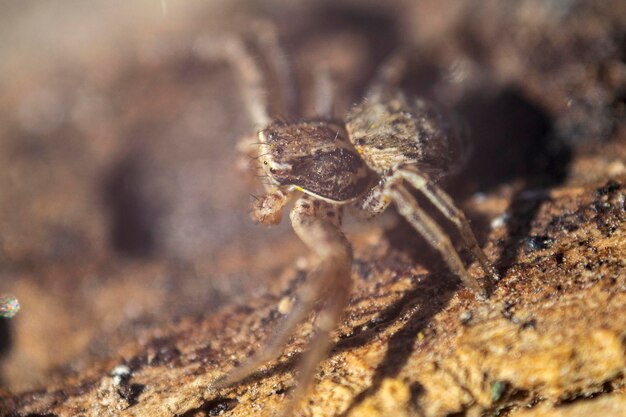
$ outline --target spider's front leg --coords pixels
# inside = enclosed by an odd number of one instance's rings
[[[278,332],[272,337],[270,345],[255,355],[243,365],[212,385],[216,388],[223,387],[242,380],[256,371],[263,365],[280,354],[281,350],[295,331],[297,327],[309,315],[320,300],[325,300],[316,320],[316,332],[311,342],[309,351],[304,354],[299,370],[296,388],[288,405],[283,411],[282,415],[286,416],[290,415],[304,395],[312,379],[316,367],[328,350],[331,340],[331,333],[335,328],[348,302],[352,285],[351,276],[352,254],[351,246],[340,229],[341,217],[341,208],[303,194],[295,203],[290,216],[294,230],[307,247],[317,255],[318,263],[308,276],[304,285],[299,289],[296,306]]]
[[[290,402],[283,412],[283,416],[291,415],[307,391],[317,366],[328,350],[331,342],[331,333],[336,327],[344,310],[348,303],[352,286],[351,274],[352,256],[352,247],[341,230],[341,207],[336,206],[304,195],[295,204],[290,216],[294,230],[305,245],[317,255],[317,265],[307,278],[308,284],[300,291],[301,303],[314,303],[324,299],[323,306],[316,319],[316,332],[310,344],[310,350],[306,352],[300,364],[296,387]]]

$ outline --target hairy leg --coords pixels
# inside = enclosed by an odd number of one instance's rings
[[[494,281],[498,281],[498,275],[495,269],[491,264],[483,251],[480,247],[472,230],[464,214],[454,203],[451,197],[442,189],[437,185],[430,181],[415,168],[410,167],[404,167],[397,171],[397,175],[404,179],[428,198],[431,203],[439,210],[457,227],[466,246],[473,254],[480,264],[485,273]]]
[[[195,48],[197,53],[202,59],[214,61],[216,60],[228,62],[235,71],[238,79],[243,100],[249,115],[258,130],[271,122],[267,97],[267,87],[265,78],[258,63],[250,53],[243,40],[235,36],[207,36],[198,41]]]
[[[390,197],[384,194],[384,189],[387,184],[385,180],[381,180],[381,182],[372,188],[362,199],[358,200],[353,206],[357,208],[355,215],[360,218],[369,219],[381,215],[388,207],[391,202]]]
[[[331,333],[336,327],[344,310],[348,303],[352,286],[351,274],[352,256],[351,246],[340,229],[341,221],[341,208],[324,202],[303,196],[296,203],[291,214],[291,218],[294,230],[300,238],[318,257],[318,266],[310,278],[318,281],[317,290],[308,294],[308,299],[320,300],[323,295],[326,300],[316,320],[316,333],[311,342],[309,350],[304,354],[302,361],[298,367],[299,373],[295,390],[289,404],[281,414],[286,417],[290,415],[305,395],[312,381],[316,367],[326,354],[331,343]]]
[[[379,215],[387,208],[391,201],[395,202],[399,213],[421,234],[432,247],[438,250],[453,273],[460,277],[464,284],[480,296],[485,296],[485,292],[481,287],[477,280],[468,273],[448,236],[436,223],[418,204],[411,194],[400,183],[403,176],[395,174],[385,179],[375,187],[360,201],[355,206],[362,211],[361,217],[371,217]]]
[[[349,304],[351,286],[348,281],[340,278],[337,283],[333,283],[328,290],[327,300],[322,311],[319,314],[316,321],[316,332],[310,343],[310,347],[303,358],[298,368],[299,373],[296,380],[296,385],[291,398],[288,404],[280,414],[284,417],[290,417],[305,396],[311,383],[314,378],[315,372],[319,363],[324,357],[329,350],[332,342],[331,333],[335,330],[345,308]],[[345,273],[349,274],[349,270]]]
[[[295,81],[292,69],[286,53],[281,46],[275,24],[268,20],[264,19],[258,19],[253,22],[250,28],[255,40],[259,47],[277,82],[281,89],[281,106],[278,110],[279,114],[288,117],[293,117],[297,116],[298,100],[298,96],[295,86]]]
[[[436,223],[417,203],[408,191],[402,186],[398,184],[392,184],[384,191],[395,203],[399,212],[426,240],[432,247],[438,250],[452,271],[461,279],[463,283],[481,297],[485,297],[485,292],[476,279],[468,273],[453,245],[449,237]]]
[[[331,70],[328,65],[321,64],[314,69],[313,78],[314,76],[314,100],[316,116],[325,118],[332,119],[334,114],[335,98],[335,84]]]
[[[244,379],[256,372],[264,365],[268,362],[279,356],[285,346],[297,328],[309,315],[312,311],[318,298],[310,296],[321,291],[319,283],[309,279],[307,283],[300,289],[295,308],[290,314],[277,332],[271,337],[271,342],[260,351],[244,362],[241,366],[236,368],[224,377],[219,379],[211,385],[212,387],[219,388],[231,385]],[[310,278],[314,278],[315,274],[311,274]]]
[[[334,329],[349,298],[351,287],[351,275],[352,254],[350,245],[340,229],[340,208],[304,195],[297,200],[291,213],[292,225],[297,235],[318,257],[317,265],[307,278],[306,283],[298,290],[298,301],[294,310],[266,348],[256,354],[246,363],[211,385],[216,388],[227,386],[243,379],[255,372],[260,367],[280,354],[281,350],[295,331],[299,324],[306,319],[322,296],[328,294],[327,301],[319,314],[316,322],[318,330],[311,344],[311,349],[304,354],[302,365],[298,379],[298,387],[294,395],[294,403],[289,405],[289,410],[293,410],[297,402],[305,393],[311,381],[315,368],[326,352],[330,343],[330,331]]]
[[[375,75],[367,89],[366,97],[370,99],[375,99],[391,89],[397,88],[401,81],[405,73],[407,65],[407,52],[406,47],[401,47],[392,53],[379,67]]]

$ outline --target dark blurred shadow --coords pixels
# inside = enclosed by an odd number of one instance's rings
[[[11,349],[13,344],[13,341],[11,333],[11,325],[9,319],[0,317],[0,362],[6,356],[7,356]],[[0,385],[1,387],[4,383],[1,373],[0,376]]]
[[[298,21],[298,26],[288,31],[287,46],[300,44],[310,38],[312,33],[322,33],[328,35],[337,32],[349,32],[364,40],[367,44],[369,57],[368,66],[360,68],[358,73],[352,74],[351,84],[355,87],[350,93],[353,102],[362,100],[364,90],[370,81],[379,65],[401,42],[401,34],[397,24],[398,19],[397,12],[385,7],[374,8],[367,4],[359,8],[358,3],[344,4],[337,2],[326,2],[320,7],[316,7],[306,20]]]
[[[111,246],[119,253],[126,256],[144,258],[153,254],[155,249],[155,234],[157,218],[155,211],[157,205],[151,203],[143,190],[143,172],[141,164],[140,152],[131,151],[114,165],[105,179],[103,187],[103,199],[110,217],[109,229]]]
[[[563,182],[567,174],[572,152],[569,145],[557,139],[553,132],[552,120],[546,112],[527,98],[513,86],[503,90],[494,97],[477,95],[466,97],[460,104],[458,110],[470,126],[474,147],[472,156],[468,162],[464,177],[472,180],[456,180],[452,187],[457,195],[465,196],[476,191],[487,192],[503,184],[521,183],[507,210],[509,216],[508,227],[508,237],[502,246],[500,258],[496,266],[503,277],[515,259],[519,247],[527,237],[538,211],[546,197],[540,193],[534,198],[529,198],[530,190],[542,190],[551,188]],[[466,186],[469,181],[472,185]]]
[[[472,182],[476,184],[475,191],[487,192],[501,184],[509,183],[517,179],[523,179],[527,187],[548,187],[556,185],[564,180],[572,153],[567,145],[557,140],[552,134],[553,129],[551,117],[542,109],[524,96],[522,92],[513,87],[502,89],[496,96],[475,95],[464,98],[459,105],[457,110],[469,126],[473,147],[473,151],[465,170]],[[463,187],[456,187],[462,193]]]
[[[372,379],[372,384],[356,396],[347,409],[341,416],[346,416],[366,399],[378,391],[386,378],[396,377],[404,367],[413,353],[415,344],[419,334],[426,328],[436,314],[443,310],[457,291],[453,286],[431,282],[416,286],[412,291],[408,292],[398,301],[394,303],[380,313],[379,317],[383,320],[382,324],[370,329],[362,335],[357,334],[339,342],[333,352],[341,351],[364,345],[378,336],[388,327],[395,322],[402,313],[407,311],[402,318],[403,324],[388,340],[388,347],[384,357],[377,366]],[[426,281],[434,277],[431,273]]]

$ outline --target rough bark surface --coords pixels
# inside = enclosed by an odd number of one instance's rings
[[[265,16],[276,24],[300,85],[304,112],[310,112],[311,69],[321,61],[331,62],[338,76],[340,111],[353,103],[381,60],[400,43],[413,45],[406,91],[431,97],[462,115],[472,132],[475,150],[464,172],[445,185],[467,213],[485,251],[502,275],[487,301],[476,300],[426,244],[392,211],[374,222],[349,222],[345,230],[354,247],[354,293],[327,359],[321,363],[302,416],[398,416],[496,415],[513,417],[622,415],[626,406],[626,46],[626,3],[622,1],[424,1],[358,2],[200,2],[183,6],[164,3],[159,11],[149,1],[134,10],[98,4],[99,13],[76,6],[15,6],[0,23],[14,38],[1,37],[0,116],[0,292],[15,293],[23,309],[13,320],[0,319],[0,416],[155,416],[178,417],[271,415],[284,405],[312,328],[305,322],[278,358],[238,385],[215,391],[210,384],[266,344],[292,305],[292,296],[314,261],[285,224],[269,230],[249,221],[250,197],[260,186],[238,172],[237,139],[250,131],[234,78],[223,64],[202,62],[192,51],[197,38],[249,26],[250,16]],[[60,13],[68,23],[87,22],[71,33],[52,30]],[[480,277],[480,267],[472,265],[470,272]],[[98,30],[96,20],[108,22]]]

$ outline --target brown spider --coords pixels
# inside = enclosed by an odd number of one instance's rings
[[[397,88],[405,67],[405,53],[395,53],[382,65],[367,91],[364,100],[349,111],[343,122],[333,118],[332,82],[328,71],[319,69],[315,75],[317,118],[288,122],[278,121],[270,117],[263,71],[240,38],[232,37],[204,44],[199,51],[205,58],[226,60],[237,73],[247,111],[257,127],[257,137],[247,141],[245,147],[257,146],[257,161],[267,177],[266,193],[255,201],[252,214],[263,224],[278,224],[281,219],[281,211],[291,198],[295,200],[290,215],[293,229],[302,241],[316,254],[319,261],[299,290],[299,302],[268,346],[212,386],[223,387],[240,381],[277,356],[297,327],[312,312],[319,301],[324,300],[316,320],[316,332],[302,361],[295,391],[283,415],[290,415],[305,393],[319,362],[328,351],[331,341],[330,333],[334,330],[350,298],[352,254],[351,246],[341,230],[342,207],[352,205],[367,217],[379,216],[393,201],[399,213],[442,255],[450,269],[481,298],[486,294],[476,279],[468,273],[449,237],[417,203],[407,186],[419,191],[459,229],[463,242],[477,259],[488,276],[495,280],[497,274],[478,244],[464,215],[435,181],[458,168],[463,161],[463,142],[455,124],[440,113],[432,103],[422,99],[407,96]],[[257,46],[272,58],[274,76],[287,82],[291,79],[275,35],[265,29],[257,39]],[[284,102],[288,102],[292,87],[283,85]]]

